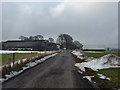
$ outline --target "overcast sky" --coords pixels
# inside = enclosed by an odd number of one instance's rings
[[[87,45],[97,45],[101,47],[117,47],[118,41],[118,3],[116,2],[86,2],[82,3],[82,2],[77,3],[69,2],[37,2],[35,3],[31,2],[24,3],[26,2],[15,2],[17,3],[11,2],[6,2],[2,3],[2,39],[5,40],[11,40],[18,39],[20,35],[26,36],[37,35],[42,35],[46,38],[52,37],[56,39],[59,34],[64,33],[68,34],[72,36],[74,40],[79,40],[82,44]]]

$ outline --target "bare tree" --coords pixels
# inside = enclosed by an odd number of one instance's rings
[[[41,35],[36,35],[36,38],[39,40],[44,40],[44,37]]]
[[[30,36],[29,39],[30,40],[35,40],[34,36]]]
[[[28,40],[28,37],[22,36],[20,36],[19,39],[24,40]]]
[[[69,49],[73,47],[73,39],[70,35],[66,34],[60,34],[57,39],[57,43],[59,43],[63,49],[64,48]]]
[[[38,36],[34,36],[34,40],[39,40],[39,37]]]
[[[48,41],[51,43],[54,43],[54,39],[50,37],[49,39],[48,37]]]

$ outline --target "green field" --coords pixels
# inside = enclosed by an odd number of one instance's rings
[[[120,88],[120,77],[119,76],[120,68],[110,68],[106,69],[102,69],[98,71],[94,71],[91,69],[87,69],[87,73],[93,73],[91,74],[95,77],[91,79],[96,82],[97,82],[97,85],[101,88],[110,88],[110,90],[115,90],[119,88]],[[100,77],[96,74],[101,74],[105,75],[105,76],[110,78],[110,80],[98,78]]]
[[[120,71],[120,68],[110,68],[108,69],[103,69],[98,71],[98,73],[100,73],[112,79],[110,80],[114,83],[119,83],[120,85],[120,79],[118,79]]]
[[[11,53],[7,53],[9,54],[0,54],[0,66],[3,65],[8,64],[13,61],[13,54]],[[21,59],[30,57],[34,56],[41,55],[40,53],[15,53],[15,59],[14,60],[16,61]]]
[[[101,53],[94,53],[86,52],[82,52],[85,56],[97,58],[101,57],[108,54],[114,54],[118,56],[120,56],[120,53],[116,52],[112,52],[106,53],[105,52]]]

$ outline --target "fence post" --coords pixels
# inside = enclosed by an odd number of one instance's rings
[[[13,67],[14,67],[15,55],[15,53],[13,53]]]

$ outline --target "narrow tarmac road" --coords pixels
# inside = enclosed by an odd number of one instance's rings
[[[53,57],[48,59],[48,60],[36,66],[35,67],[28,70],[27,70],[21,74],[16,77],[13,78],[3,83],[3,88],[93,88],[91,84],[87,79],[83,79],[81,74],[76,71],[78,70],[74,67],[75,61],[73,57],[70,53],[70,51],[64,51]]]

